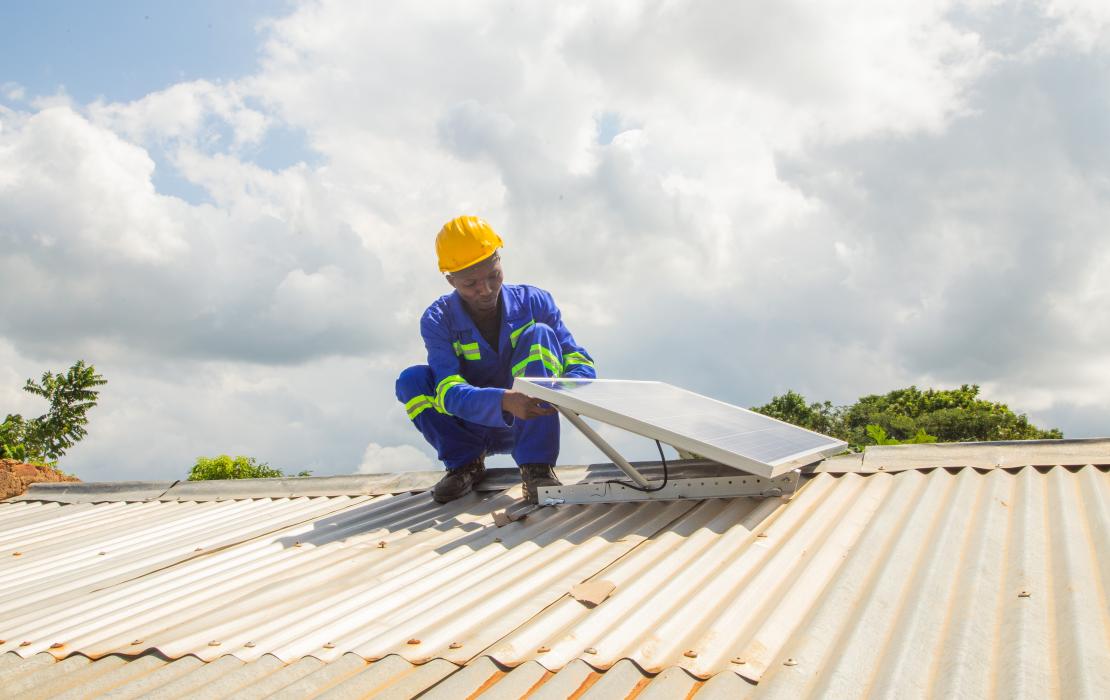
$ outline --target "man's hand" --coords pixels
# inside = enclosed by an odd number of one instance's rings
[[[542,401],[513,390],[505,390],[502,401],[502,409],[517,418],[525,420],[541,416],[550,415],[556,413],[556,409]]]

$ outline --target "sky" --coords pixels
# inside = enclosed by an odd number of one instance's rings
[[[450,289],[437,270],[433,240],[442,223],[460,214],[482,215],[501,233],[506,281],[548,288],[603,377],[662,380],[741,406],[759,405],[789,389],[838,404],[907,386],[942,388],[979,383],[983,394],[1071,437],[1110,436],[1110,4],[1098,0],[807,2],[310,2],[0,2],[0,414],[39,415],[46,404],[21,390],[24,380],[85,360],[107,379],[83,440],[60,463],[86,481],[183,478],[198,456],[247,454],[282,470],[320,475],[438,468],[393,394],[399,370],[425,360],[417,324],[423,308]],[[604,461],[597,451],[565,425],[561,464]],[[608,429],[603,432],[631,458],[653,458],[655,444]]]

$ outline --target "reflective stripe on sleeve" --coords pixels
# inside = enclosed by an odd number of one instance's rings
[[[594,362],[592,361],[582,353],[576,352],[572,352],[564,355],[563,361],[564,367],[568,367],[571,365],[575,364],[587,366],[592,368],[595,367]]]
[[[476,361],[481,359],[480,350],[477,342],[465,344],[455,341],[452,345],[456,355],[462,357],[467,360]]]
[[[446,410],[445,403],[445,397],[448,390],[454,386],[467,383],[461,375],[450,375],[439,382],[436,389],[436,394],[433,400],[436,410],[445,414],[452,415]]]

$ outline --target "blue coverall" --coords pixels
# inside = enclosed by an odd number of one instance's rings
[[[396,396],[405,406],[409,416],[449,470],[462,467],[485,454],[510,452],[517,464],[541,463],[555,465],[559,450],[559,422],[557,414],[521,420],[502,410],[502,395],[516,376],[596,378],[593,359],[575,340],[561,320],[561,314],[550,293],[530,285],[505,285],[501,289],[502,318],[497,349],[490,347],[467,312],[457,292],[445,295],[430,305],[421,318],[421,333],[428,352],[428,365],[411,366],[402,372],[396,383]]]

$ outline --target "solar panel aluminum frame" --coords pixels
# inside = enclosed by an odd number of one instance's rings
[[[617,452],[590,428],[584,427],[567,415],[568,411],[671,445],[682,454],[696,455],[742,471],[766,478],[772,478],[845,450],[848,444],[835,440],[826,447],[805,450],[765,463],[674,432],[660,426],[609,410],[576,397],[572,391],[560,391],[539,385],[525,377],[517,377],[512,389],[552,404],[604,452],[611,457]],[[614,463],[624,471],[641,487],[647,482],[627,461],[614,459]],[[625,383],[664,384],[661,382],[643,382],[634,380],[574,379],[558,379],[560,383],[619,381]],[[746,410],[721,401],[686,391],[688,393],[722,405],[734,410]],[[804,429],[764,415],[766,419],[800,430]]]

